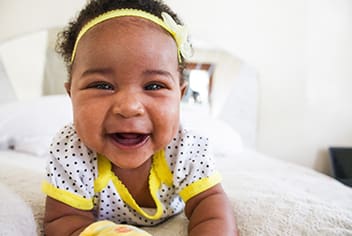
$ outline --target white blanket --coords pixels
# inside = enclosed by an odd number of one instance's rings
[[[223,176],[223,185],[232,203],[240,233],[246,236],[271,235],[352,235],[352,189],[338,182],[331,178],[306,168],[280,161],[249,150],[245,150],[239,153],[230,155],[220,155],[216,157],[219,169]],[[42,223],[45,197],[40,191],[40,184],[44,171],[45,159],[30,155],[12,151],[0,151],[0,181],[24,200],[32,210],[34,218],[38,226],[38,234],[42,236]],[[187,235],[187,218],[182,214],[156,227],[145,229],[156,236]],[[29,227],[30,221],[22,218],[28,218],[28,211],[15,215],[8,211],[15,198],[9,197],[6,204],[1,205],[7,209],[0,209],[1,214],[0,223],[6,223],[10,227]]]
[[[251,151],[247,151],[240,154],[236,159],[233,166],[229,167],[223,164],[227,161],[220,162],[225,181],[224,185],[233,203],[241,235],[352,235],[352,188],[345,186],[329,177],[309,169],[281,161],[269,158]]]
[[[0,200],[0,235],[19,235],[36,236],[36,224],[33,217],[31,208],[25,203],[23,199],[18,196],[17,194],[12,191],[4,184],[0,183],[0,193],[1,191]]]

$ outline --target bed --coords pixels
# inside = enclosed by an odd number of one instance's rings
[[[205,130],[210,137],[217,166],[223,177],[223,185],[231,201],[236,218],[240,234],[246,236],[269,235],[352,235],[352,189],[330,177],[319,173],[308,168],[289,163],[261,154],[244,144],[241,134],[223,120],[202,114],[188,106],[182,106],[182,119],[186,126]],[[47,148],[51,138],[60,127],[71,120],[70,99],[65,95],[51,95],[24,102],[17,101],[0,104],[0,189],[1,193],[0,210],[0,235],[43,235],[42,223],[43,217],[45,196],[40,190],[40,185],[43,178],[47,152]],[[187,235],[187,219],[181,214],[154,228],[144,228],[154,236],[160,235],[177,236]]]
[[[255,150],[257,127],[257,90],[258,84],[256,71],[245,63],[222,50],[213,50],[206,45],[196,49],[193,59],[199,63],[211,62],[216,64],[213,84],[211,109],[186,104],[182,105],[181,114],[184,125],[208,134],[212,144],[215,160],[223,179],[223,185],[230,199],[236,217],[240,235],[244,236],[271,235],[352,235],[352,188],[346,186],[332,178],[305,167],[286,162],[260,153]],[[53,52],[53,44],[57,31],[53,26],[59,26],[67,22],[63,14],[71,15],[75,8],[70,1],[54,1],[58,4],[40,2],[40,12],[51,17],[45,17],[41,14],[33,14],[28,20],[35,22],[27,29],[12,18],[19,14],[3,14],[14,31],[9,33],[7,38],[27,32],[33,32],[50,28],[47,34],[42,31],[39,37],[32,35],[29,41],[37,45],[19,45],[14,41],[9,49],[2,47],[0,57],[6,65],[12,61],[15,66],[12,73],[6,73],[0,59],[0,192],[0,235],[20,236],[25,235],[43,235],[43,218],[45,197],[40,188],[44,175],[48,147],[51,139],[58,130],[72,119],[70,100],[67,95],[51,95],[64,92],[62,84],[65,79],[64,66]],[[187,220],[184,215],[180,214],[169,221],[152,228],[144,228],[155,236],[180,236],[187,235]],[[35,99],[21,100],[20,92],[25,92],[32,88],[42,94]],[[35,63],[27,63],[28,60],[43,64],[46,68],[36,68],[37,74],[31,74]],[[6,5],[3,13],[10,13],[15,4]],[[9,81],[8,76],[18,76],[18,81]],[[15,58],[16,51],[20,51],[21,58]],[[37,58],[41,51],[45,58]],[[35,48],[38,44],[43,47],[39,50]],[[77,1],[78,6],[85,1]],[[17,70],[20,63],[22,70]],[[195,46],[202,44],[196,41]],[[22,2],[17,7],[24,6]]]

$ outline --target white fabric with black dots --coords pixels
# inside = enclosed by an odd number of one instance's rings
[[[215,164],[211,154],[209,148],[208,138],[195,134],[187,130],[182,129],[178,133],[178,134],[165,149],[165,157],[167,161],[170,166],[171,172],[173,175],[173,180],[177,187],[178,192],[187,187],[191,184],[206,177],[215,172]]]
[[[47,168],[46,182],[53,187],[54,191],[60,191],[60,194],[51,196],[51,192],[47,191],[46,194],[59,200],[57,196],[68,193],[63,202],[70,205],[70,197],[74,203],[80,199],[91,200],[93,212],[98,220],[106,219],[111,220],[117,223],[123,223],[139,225],[152,225],[157,224],[172,216],[181,212],[184,207],[184,203],[179,193],[186,188],[200,180],[210,177],[215,174],[214,162],[209,150],[208,139],[181,128],[176,136],[164,150],[167,167],[172,175],[172,186],[162,182],[156,196],[162,204],[163,210],[162,216],[158,219],[149,219],[143,216],[135,209],[122,200],[121,195],[117,190],[113,181],[109,180],[99,193],[94,191],[94,184],[99,174],[98,167],[99,159],[97,154],[86,147],[82,142],[78,136],[72,124],[64,127],[57,135],[54,139],[50,149],[50,157],[48,161]],[[144,212],[150,212],[149,208]]]
[[[85,146],[77,135],[73,125],[67,125],[61,130],[53,140],[50,149],[50,158],[47,167],[47,176],[50,183],[57,188],[65,190],[87,199],[90,199],[94,194],[94,181],[97,175],[97,155]]]

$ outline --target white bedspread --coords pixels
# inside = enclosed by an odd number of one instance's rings
[[[352,188],[345,186],[333,179],[329,177],[306,168],[291,164],[264,156],[252,151],[245,151],[236,157],[236,162],[231,166],[227,166],[225,161],[219,161],[220,167],[223,172],[225,188],[232,201],[240,230],[242,235],[352,235]]]
[[[223,155],[216,157],[219,169],[223,176],[223,185],[233,205],[240,233],[245,236],[271,235],[352,235],[352,188],[345,186],[331,178],[306,168],[267,157],[250,150],[245,150],[239,153],[230,155]],[[40,191],[40,183],[43,175],[45,162],[44,158],[11,151],[0,151],[0,181],[23,199],[31,208],[38,227],[38,233],[41,235],[45,196]],[[146,228],[146,230],[157,236],[187,235],[187,220],[182,214],[155,228]],[[4,216],[9,223],[10,212],[7,216],[1,208],[0,222],[4,222]],[[12,219],[13,225],[23,221],[18,218]],[[13,199],[8,199],[8,204],[11,205]],[[24,227],[23,223],[17,227]]]

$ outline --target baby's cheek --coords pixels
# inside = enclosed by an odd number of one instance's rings
[[[163,139],[163,144],[164,146],[170,143],[171,141],[176,135],[179,129],[179,122],[180,124],[179,117],[179,113],[177,112],[171,112],[166,115],[168,116],[162,116],[164,115],[160,114],[160,118],[159,123],[158,134],[161,136],[159,137],[162,141]]]
[[[98,119],[94,119],[94,115],[82,115],[82,112],[81,114],[77,114],[74,119],[74,125],[77,133],[82,142],[89,148],[95,151],[98,151],[98,149],[101,149],[101,137],[102,131],[100,123]]]

